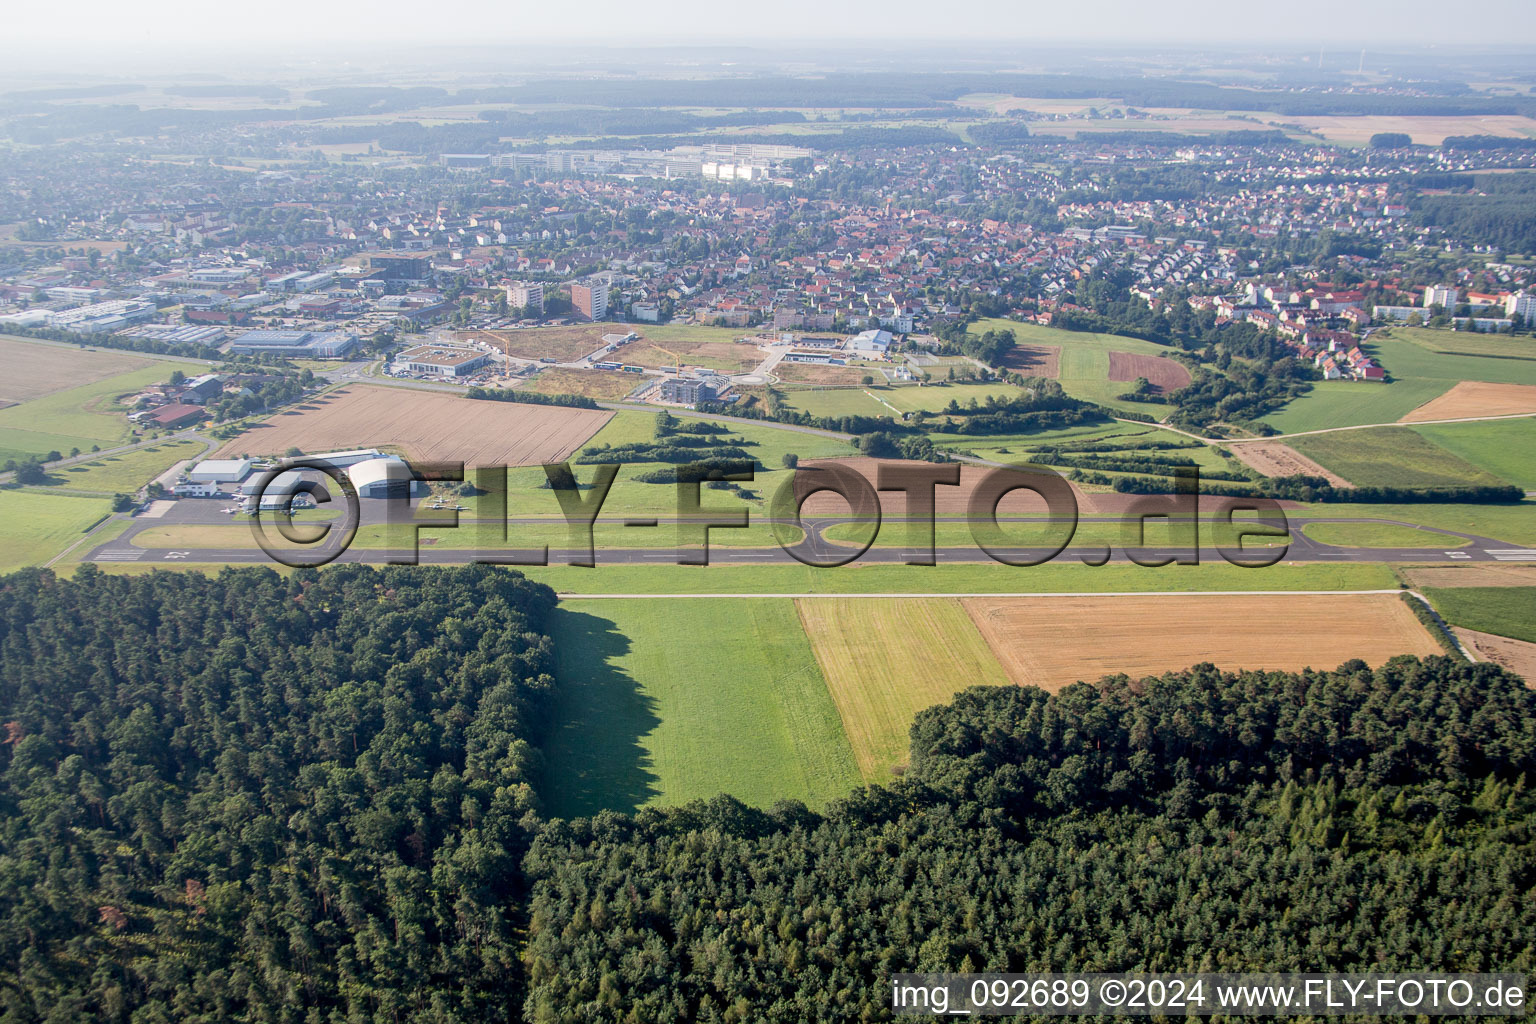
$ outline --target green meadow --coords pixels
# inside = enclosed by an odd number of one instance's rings
[[[725,793],[764,808],[787,797],[819,808],[856,788],[862,780],[833,701],[791,600],[764,598],[715,602],[680,600],[563,601],[552,625],[558,679],[545,758],[544,794],[549,812],[564,816],[592,815],[604,809],[629,810],[648,805],[676,805]]]

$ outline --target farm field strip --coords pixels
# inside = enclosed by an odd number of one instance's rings
[[[221,457],[250,453],[282,455],[290,446],[308,452],[366,447],[399,446],[413,459],[432,461],[461,461],[468,466],[527,465],[564,460],[587,442],[614,415],[610,411],[475,400],[437,391],[349,385],[305,404],[310,408],[284,411],[230,439],[221,449]]]
[[[144,367],[149,357],[117,350],[85,351],[79,348],[44,344],[0,336],[0,356],[6,368],[6,374],[0,381],[0,404],[8,405],[24,403],[56,392],[78,387]]]
[[[959,691],[973,685],[1006,685],[1009,680],[957,600],[952,598],[857,600],[842,598],[800,598],[795,605],[837,709],[863,779],[868,783],[885,782],[908,755],[908,731],[917,712],[949,700]]]
[[[1328,669],[1356,657],[1376,665],[1398,654],[1440,654],[1439,645],[1395,592],[1375,594],[1287,595],[1226,594],[1132,595],[1084,595],[1043,598],[968,598],[964,604],[1015,683],[1057,690],[1073,682],[1122,673],[1135,678],[1210,662],[1225,670],[1254,669],[1297,671],[1308,667]],[[1065,637],[1092,639],[1088,642],[1063,643]]]

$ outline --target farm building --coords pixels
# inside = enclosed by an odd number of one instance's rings
[[[491,361],[491,356],[487,353],[473,349],[441,346],[417,346],[397,356],[394,361],[394,366],[407,372],[454,377],[468,376]]]
[[[348,332],[316,332],[289,330],[253,330],[242,334],[232,342],[229,350],[232,354],[249,355],[265,353],[288,357],[320,359],[342,358],[359,344],[357,338]]]
[[[174,403],[137,416],[141,422],[151,423],[157,426],[171,428],[188,424],[202,418],[205,414],[201,406],[183,403]]]

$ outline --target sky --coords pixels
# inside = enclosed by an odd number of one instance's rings
[[[203,52],[342,43],[356,46],[560,41],[674,43],[722,42],[754,44],[786,39],[864,44],[893,40],[1016,40],[1205,45],[1234,40],[1258,47],[1279,42],[1309,46],[1326,43],[1345,50],[1384,44],[1536,46],[1532,0],[1480,0],[1472,17],[1460,16],[1442,0],[1290,0],[1282,5],[1256,0],[1025,0],[775,0],[771,3],[712,0],[582,0],[572,3],[520,0],[369,0],[364,4],[319,0],[264,0],[259,5],[197,0],[72,0],[70,4],[17,3],[4,16],[9,52],[28,46],[96,51],[105,45],[121,55],[199,47]]]

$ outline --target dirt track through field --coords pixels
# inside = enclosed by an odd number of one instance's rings
[[[1301,474],[1324,477],[1334,486],[1348,488],[1353,486],[1350,482],[1287,445],[1277,441],[1256,441],[1229,445],[1229,449],[1240,461],[1268,477],[1280,477]]]
[[[1355,657],[1376,666],[1398,654],[1441,654],[1438,644],[1396,595],[1230,595],[1115,597],[1087,595],[1063,598],[969,598],[963,604],[1014,682],[1054,691],[1072,683],[1123,673],[1135,678],[1210,662],[1225,670],[1252,669],[1295,671],[1305,668],[1331,669]]]
[[[433,461],[463,461],[467,466],[524,465],[563,461],[595,434],[614,414],[608,411],[472,400],[441,392],[357,385],[332,392],[243,432],[221,447],[220,458],[238,454],[281,455],[293,446],[307,453],[385,446],[402,448],[409,459]]]
[[[1492,383],[1476,381],[1461,381],[1441,395],[1414,409],[1402,417],[1399,422],[1408,423],[1451,419],[1536,413],[1536,386],[1528,385]]]

